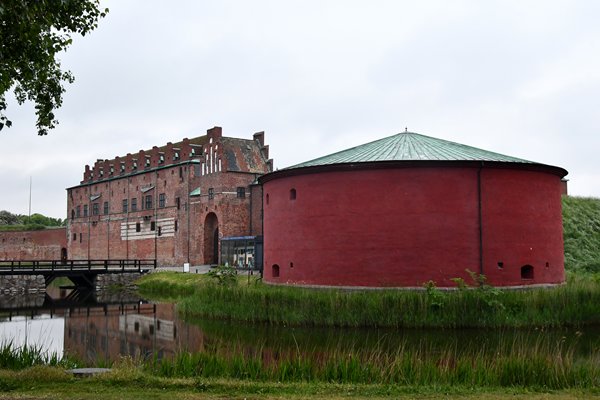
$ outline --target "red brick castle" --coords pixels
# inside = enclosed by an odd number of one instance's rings
[[[67,244],[69,259],[157,259],[158,266],[180,266],[187,262],[194,265],[219,263],[220,243],[235,243],[228,239],[244,240],[252,246],[262,237],[262,188],[256,182],[259,176],[272,171],[273,162],[269,157],[269,148],[264,143],[264,132],[255,133],[252,139],[242,139],[222,136],[222,128],[215,127],[208,130],[206,135],[173,143],[109,160],[97,160],[93,167],[86,166],[81,184],[68,189],[68,211]],[[235,257],[236,265],[256,264],[253,250],[244,250],[243,258]]]

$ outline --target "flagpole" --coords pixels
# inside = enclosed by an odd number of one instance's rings
[[[30,219],[31,217],[31,209],[32,185],[32,176],[30,176],[30,180],[29,195],[29,210],[28,219],[28,223],[31,223]]]

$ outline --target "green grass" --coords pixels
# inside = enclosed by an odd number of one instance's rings
[[[30,367],[37,366],[65,366],[69,367],[74,364],[68,360],[61,360],[57,354],[46,354],[40,347],[30,346],[14,346],[12,342],[8,342],[0,345],[0,369],[19,370]]]
[[[565,265],[567,270],[585,272],[600,273],[600,199],[590,198],[563,197],[563,219],[564,233]]]
[[[514,400],[563,400],[586,399],[600,396],[598,388],[553,390],[541,388],[480,388],[467,386],[434,384],[429,386],[396,385],[371,383],[367,384],[340,384],[332,382],[266,382],[247,379],[214,378],[166,378],[153,375],[133,366],[120,366],[116,367],[110,373],[91,378],[79,379],[73,377],[62,368],[50,367],[35,367],[17,372],[0,370],[0,398],[13,399],[17,398],[32,399],[40,398],[125,400],[132,399],[242,399],[246,398],[275,399],[332,399],[363,398],[380,399],[387,398],[466,399],[499,400],[509,399]]]
[[[343,384],[364,384],[373,383],[409,386],[454,385],[472,387],[533,387],[549,389],[584,388],[594,388],[600,386],[600,355],[596,352],[585,357],[574,357],[574,346],[566,346],[562,341],[554,342],[539,340],[533,344],[526,340],[507,338],[500,343],[498,348],[491,352],[483,348],[461,349],[457,347],[434,351],[427,342],[417,346],[402,344],[393,352],[376,345],[367,349],[353,349],[341,348],[305,350],[299,347],[293,348],[264,347],[259,343],[254,346],[242,346],[226,341],[222,343],[213,343],[200,353],[181,353],[172,360],[162,360],[144,364],[146,370],[156,376],[245,379],[258,381],[295,382],[333,382]]]
[[[266,285],[255,279],[248,284],[246,277],[240,278],[235,285],[218,285],[205,276],[172,273],[157,273],[145,277],[138,282],[142,296],[177,299],[179,311],[186,317],[195,317],[286,325],[350,327],[433,328],[549,327],[595,325],[600,324],[600,281],[597,275],[587,275],[569,274],[568,284],[549,289],[500,290],[485,286],[480,288],[451,291],[442,291],[432,287],[422,291],[383,290],[375,291],[349,291],[333,289],[314,289]]]

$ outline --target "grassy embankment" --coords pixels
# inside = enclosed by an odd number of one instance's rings
[[[150,297],[162,296],[177,300],[181,312],[186,316],[278,324],[316,326],[442,328],[476,327],[485,328],[538,326],[542,327],[600,325],[600,199],[565,198],[563,202],[564,216],[565,255],[568,278],[566,285],[550,289],[512,290],[499,290],[485,285],[468,290],[440,291],[432,284],[423,291],[403,291],[393,290],[371,291],[347,291],[331,289],[316,290],[290,287],[271,287],[255,280],[248,284],[246,278],[239,279],[237,284],[218,284],[208,276],[163,273],[146,276],[139,283],[143,295]]]

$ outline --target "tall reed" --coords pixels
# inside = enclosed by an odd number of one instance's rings
[[[261,344],[252,347],[222,343],[209,347],[200,353],[183,353],[170,360],[154,360],[146,364],[146,369],[154,374],[167,377],[215,377],[286,382],[375,383],[409,385],[428,385],[501,386],[543,387],[548,389],[587,388],[597,387],[600,383],[600,356],[596,354],[575,360],[572,347],[541,340],[534,344],[516,339],[508,339],[492,352],[480,348],[464,352],[455,347],[433,352],[425,342],[417,347],[400,344],[393,352],[376,346],[370,349],[352,350],[345,348],[335,348],[325,352],[321,349],[283,348],[271,348]]]

